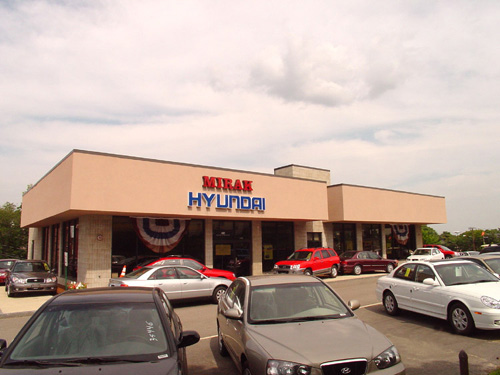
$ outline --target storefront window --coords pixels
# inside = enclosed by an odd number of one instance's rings
[[[357,250],[356,241],[356,229],[355,224],[344,224],[337,223],[333,224],[334,238],[334,250],[339,254],[347,251]]]
[[[308,232],[307,235],[307,247],[309,248],[313,248],[322,247],[322,233],[320,232]]]
[[[373,251],[382,256],[381,247],[382,242],[381,231],[381,224],[362,224],[362,231],[363,251]]]
[[[225,221],[213,220],[214,268],[226,269],[231,271],[238,275],[251,275],[251,245],[252,241],[251,236],[251,221]]]
[[[51,251],[50,264],[53,269],[56,269],[56,273],[59,274],[59,224],[51,226],[51,230],[52,234],[51,235]]]
[[[392,259],[406,259],[410,254],[410,250],[414,250],[416,248],[415,227],[414,225],[385,225],[384,230],[386,245],[387,258]]]
[[[68,262],[67,269],[67,274],[69,279],[76,281],[77,277],[78,253],[78,220],[72,220],[63,223],[63,249],[64,253],[67,253],[67,258]]]
[[[262,246],[263,255],[262,253],[263,272],[268,272],[272,270],[276,262],[286,259],[294,250],[294,227],[292,222],[262,222]]]

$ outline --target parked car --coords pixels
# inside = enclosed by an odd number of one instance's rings
[[[398,265],[398,261],[393,259],[385,259],[376,253],[371,251],[348,251],[339,255],[341,263],[340,264],[340,273],[352,273],[356,275],[359,275],[364,272],[379,271],[385,271],[389,273]]]
[[[132,272],[136,268],[138,264],[142,264],[146,262],[146,264],[155,260],[159,259],[159,257],[154,255],[149,255],[145,256],[141,255],[118,260],[114,265],[112,262],[112,272],[119,273],[123,272],[123,268],[125,265],[125,272]]]
[[[51,270],[47,262],[43,260],[16,260],[12,266],[12,268],[6,272],[5,289],[9,297],[12,297],[20,293],[35,292],[42,292],[56,294],[57,292],[57,277],[54,270]]]
[[[397,315],[401,309],[408,310],[438,318],[448,321],[455,333],[466,335],[472,333],[475,328],[489,330],[500,329],[500,280],[480,266],[468,260],[442,260],[440,261],[418,261],[406,263],[400,266],[392,273],[377,280],[376,292],[378,299],[382,301],[386,312],[390,315]]]
[[[447,259],[460,256],[464,255],[460,252],[458,252],[454,251],[443,245],[433,244],[429,244],[422,246],[425,248],[429,247],[432,248],[437,248],[444,254],[444,258]]]
[[[300,275],[267,275],[236,278],[219,302],[217,314],[218,348],[222,356],[230,355],[240,373],[245,375],[258,374],[377,374],[405,374],[405,369],[398,351],[385,336],[357,318],[352,311],[360,307],[359,301],[351,301],[347,304],[323,281],[315,277]]]
[[[340,265],[340,258],[334,250],[330,248],[307,248],[294,251],[286,260],[277,262],[274,266],[273,272],[280,274],[294,274],[317,275],[327,275],[334,278],[337,277]]]
[[[6,340],[0,340],[0,373],[5,374],[103,374],[122,374],[135,373],[143,375],[154,374],[187,374],[186,346],[192,345],[199,341],[200,337],[196,331],[184,331],[181,322],[165,294],[159,288],[93,288],[62,293],[46,302],[23,327],[10,346],[6,348]]]
[[[469,260],[477,264],[493,274],[500,279],[500,255],[489,255],[493,253],[484,253],[486,254],[475,256],[469,256],[454,258],[454,260]]]
[[[500,252],[500,245],[492,245],[485,247],[480,250],[480,254],[482,254],[494,252]]]
[[[445,258],[445,256],[439,249],[435,248],[431,248],[427,247],[428,248],[418,248],[414,251],[412,255],[407,258],[407,261],[430,260],[434,260],[443,259]]]
[[[13,265],[16,259],[0,259],[0,284],[5,284],[5,283],[7,272]]]
[[[207,267],[201,263],[194,259],[185,257],[170,256],[162,258],[149,262],[145,265],[138,265],[134,270],[140,269],[144,266],[176,265],[184,265],[192,268],[209,277],[223,277],[231,281],[235,279],[236,277],[234,273],[226,270],[216,269]]]
[[[170,300],[193,299],[202,298],[211,299],[215,304],[231,283],[228,279],[217,277],[209,277],[187,266],[164,266],[150,267],[148,266],[132,272],[121,278],[111,278],[107,286],[114,287],[127,287],[132,286],[157,287],[163,290],[167,295]]]

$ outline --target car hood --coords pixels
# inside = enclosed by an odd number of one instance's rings
[[[451,289],[459,293],[467,295],[472,297],[479,298],[482,296],[486,296],[494,298],[500,301],[500,281],[490,282],[469,284],[457,285],[453,285],[446,287]]]
[[[11,276],[14,276],[22,278],[46,278],[55,276],[54,274],[46,272],[17,272],[15,273],[11,273]]]
[[[24,375],[28,373],[35,373],[38,375],[58,374],[63,375],[87,375],[91,374],[100,375],[121,375],[131,373],[139,373],[142,375],[155,375],[159,374],[172,375],[178,375],[179,373],[177,364],[174,358],[152,362],[130,363],[88,364],[73,367],[69,366],[42,368],[34,367],[0,367],[0,372],[7,374],[15,374]]]
[[[255,325],[249,326],[248,333],[268,354],[270,358],[287,360],[318,367],[322,363],[330,361],[351,358],[365,358],[369,361],[392,345],[386,337],[376,330],[355,317],[339,319],[294,323]]]
[[[308,261],[306,260],[283,260],[276,263],[278,265],[291,265],[298,264]]]
[[[412,255],[408,257],[407,260],[428,260],[432,259],[433,256],[431,255]]]

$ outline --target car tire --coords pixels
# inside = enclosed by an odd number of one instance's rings
[[[362,272],[362,267],[360,265],[356,265],[353,270],[353,273],[356,275],[360,275]]]
[[[304,271],[304,275],[308,276],[312,276],[313,275],[312,270],[308,268],[309,269],[307,269]]]
[[[242,375],[252,375],[247,361],[246,360],[243,364],[242,369]]]
[[[7,293],[8,297],[15,297],[16,294],[13,292],[12,291],[10,285],[9,286],[7,289]]]
[[[383,304],[386,311],[388,315],[394,316],[399,314],[400,310],[396,299],[392,292],[388,291],[384,293],[383,300]]]
[[[212,295],[212,299],[213,303],[218,304],[219,300],[226,290],[228,288],[224,286],[219,286],[215,288]]]
[[[336,278],[338,275],[338,267],[337,269],[336,265],[332,265],[330,273],[331,278]]]
[[[217,325],[218,341],[218,348],[219,354],[223,357],[227,357],[229,353],[228,352],[223,340],[222,337],[220,330],[219,325]]]
[[[468,335],[474,331],[475,327],[474,322],[472,316],[469,311],[467,307],[461,303],[456,303],[451,306],[449,311],[448,318],[450,324],[454,332],[458,334],[464,335]]]
[[[386,272],[389,273],[391,273],[394,269],[394,265],[392,264],[388,264],[386,268]]]

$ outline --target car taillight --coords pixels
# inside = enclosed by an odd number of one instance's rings
[[[120,287],[128,287],[128,285],[123,283],[122,284],[121,282]]]

